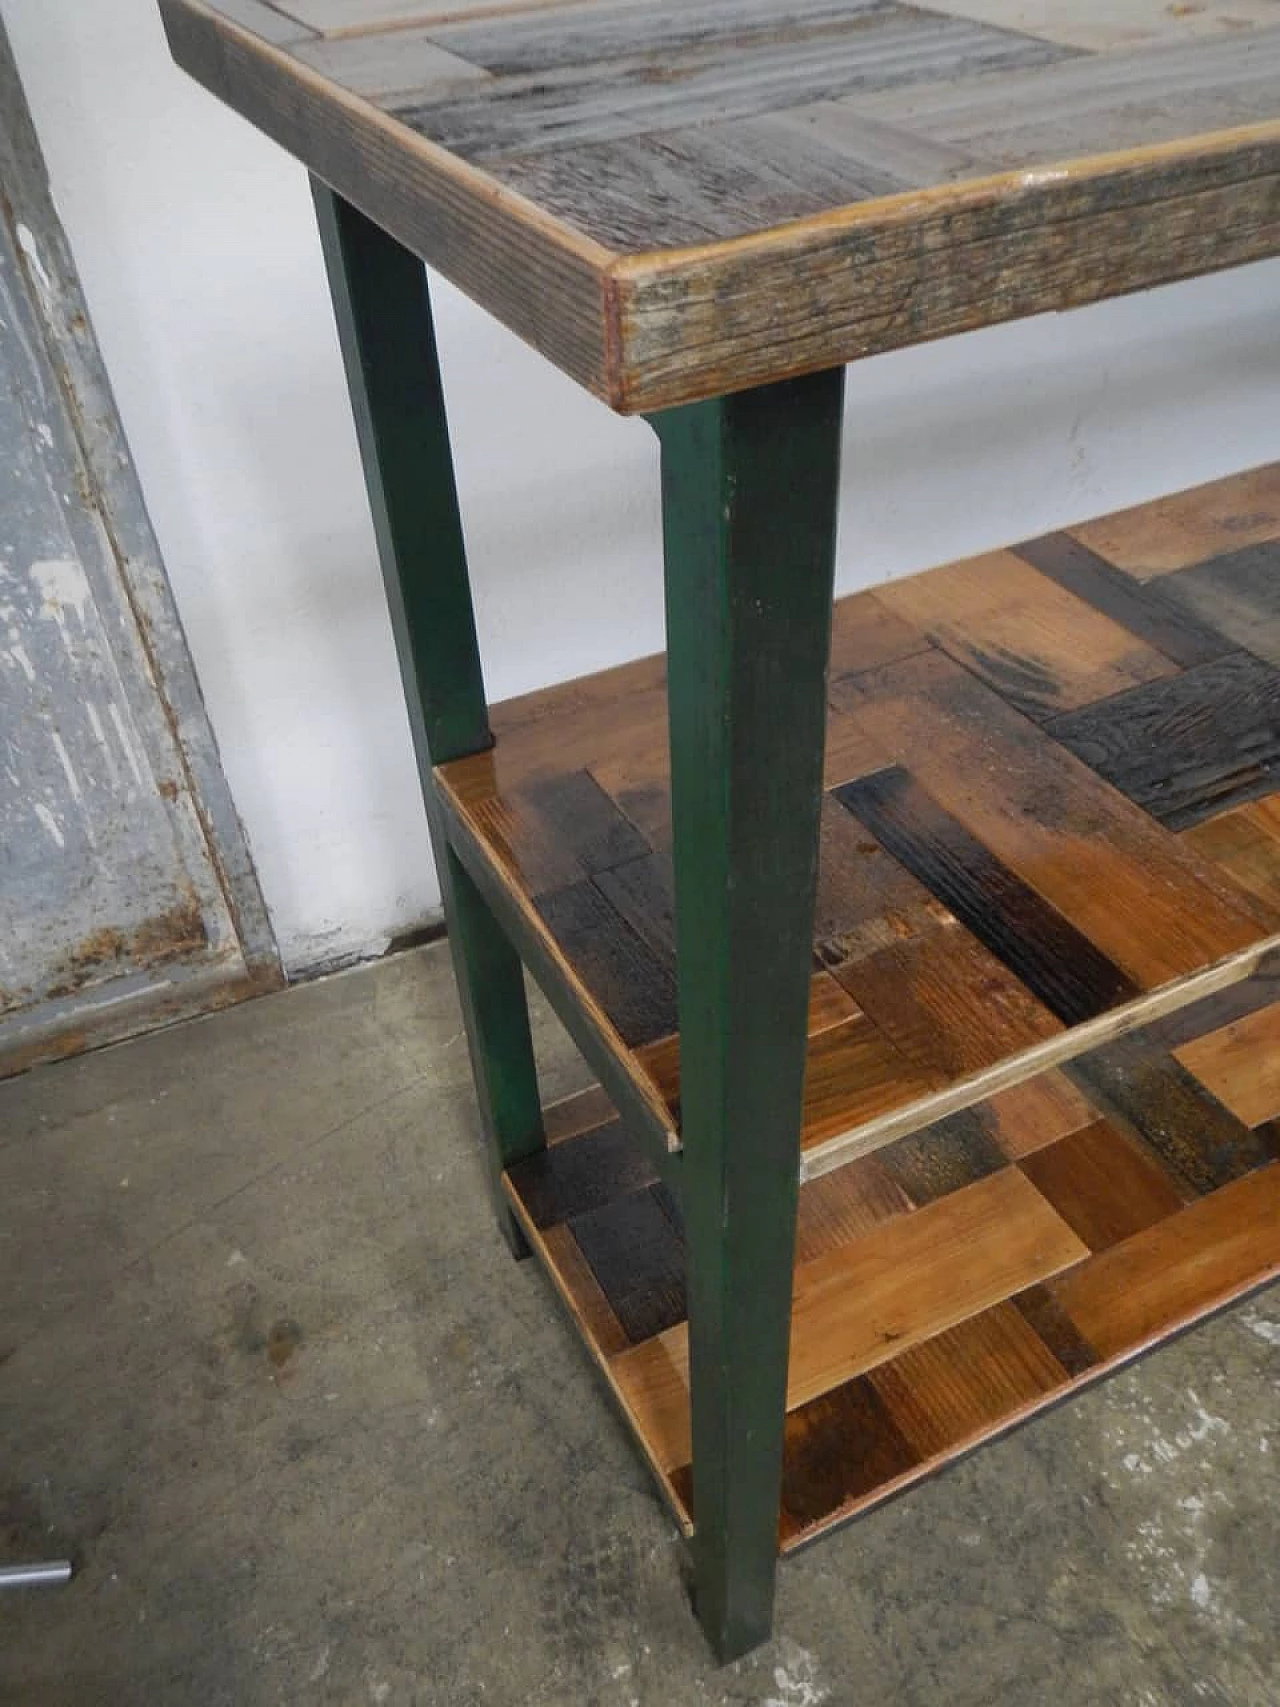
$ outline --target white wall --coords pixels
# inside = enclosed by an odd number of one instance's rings
[[[284,955],[295,972],[383,945],[388,936],[428,919],[438,903],[303,171],[171,67],[151,0],[0,0],[218,736]],[[851,370],[840,579],[843,590],[998,544],[1280,456],[1280,261],[1140,297],[879,359]],[[489,689],[495,699],[662,646],[656,444],[645,424],[614,417],[444,285],[435,296]]]

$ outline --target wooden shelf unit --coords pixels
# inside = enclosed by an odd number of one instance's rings
[[[1280,467],[839,601],[835,614],[804,1122],[781,1547],[806,1540],[1276,1275],[1280,1250]],[[494,707],[495,749],[436,770],[449,837],[594,1065],[604,1087],[548,1112],[549,1150],[507,1173],[506,1190],[686,1528],[691,1524],[687,1356],[679,1192],[681,1134],[664,665],[654,658]]]

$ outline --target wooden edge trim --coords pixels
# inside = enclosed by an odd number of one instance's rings
[[[572,1321],[593,1362],[601,1373],[683,1535],[688,1539],[693,1533],[693,1525],[678,1499],[669,1477],[654,1454],[646,1435],[614,1375],[610,1361],[598,1348],[569,1290],[563,1281],[541,1234],[527,1215],[519,1196],[504,1175],[502,1182],[504,1192],[531,1247]]]
[[[1173,1013],[1195,1001],[1228,988],[1256,972],[1267,957],[1280,948],[1280,934],[1234,954],[1204,970],[1038,1044],[944,1090],[816,1144],[801,1154],[799,1177],[803,1185],[937,1121],[1023,1083],[1056,1066],[1062,1065],[1093,1049]]]
[[[672,1125],[671,1113],[652,1078],[640,1066],[633,1051],[626,1044],[561,951],[526,894],[490,856],[486,843],[467,808],[452,791],[439,767],[434,773],[438,795],[445,808],[447,827],[459,829],[467,845],[457,850],[480,862],[521,919],[526,930],[538,940],[580,1014],[639,1099],[657,1129],[663,1134],[667,1155],[680,1154],[682,1141]]]
[[[763,232],[698,245],[618,256],[609,269],[610,280],[619,286],[648,282],[742,256],[761,257],[815,240],[835,240],[866,225],[888,230],[938,213],[959,213],[994,203],[1025,190],[1076,186],[1143,167],[1194,161],[1280,141],[1279,119],[1128,150],[1117,150],[1034,167],[1006,170],[954,183],[873,198],[774,226]]]

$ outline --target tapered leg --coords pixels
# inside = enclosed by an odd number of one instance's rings
[[[419,260],[326,187],[313,180],[313,190],[407,704],[444,901],[454,962],[502,1230],[517,1254],[527,1254],[523,1239],[497,1185],[502,1168],[542,1147],[544,1138],[521,962],[446,841],[431,767],[492,746],[425,271]]]
[[[695,1594],[697,1613],[719,1657],[730,1660],[769,1636],[776,1565],[799,1152],[832,598],[843,374],[842,369],[656,415],[662,458],[684,1151],[682,1193],[687,1239],[692,1403]]]

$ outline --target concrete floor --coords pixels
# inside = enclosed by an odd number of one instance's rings
[[[461,1027],[443,944],[0,1085],[0,1562],[69,1552],[79,1564],[70,1589],[0,1600],[0,1702],[28,1707],[249,1707],[274,1702],[518,1707],[820,1707],[1100,1707],[1274,1707],[1280,1699],[1279,1292],[1259,1298],[782,1567],[776,1641],[732,1669],[714,1669],[687,1608],[673,1529],[533,1264],[514,1265],[490,1227]],[[549,1091],[573,1089],[582,1073],[562,1035],[539,1017]]]

